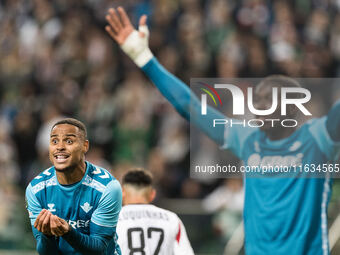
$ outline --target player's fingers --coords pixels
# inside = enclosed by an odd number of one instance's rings
[[[34,225],[35,228],[37,228],[37,226],[40,220],[40,217],[41,213],[40,213],[35,220]]]
[[[41,231],[41,227],[44,220],[45,219],[47,210],[43,209],[43,211],[41,211],[39,219],[37,218],[38,219],[34,222],[36,222],[36,226],[35,228],[39,231]]]
[[[123,25],[116,11],[114,10],[116,9],[110,8],[109,11],[109,15],[113,24],[115,25],[115,29],[117,29],[117,31],[114,31],[118,33],[123,27]]]
[[[39,231],[42,232],[42,228],[44,220],[46,216],[44,214],[38,223],[37,227],[35,228]]]
[[[51,229],[51,234],[55,236],[62,236],[63,233],[62,232],[59,228],[55,228]]]
[[[131,22],[127,14],[124,9],[125,8],[119,7],[117,9],[121,19],[124,26],[132,26]]]
[[[58,228],[60,236],[61,236],[68,232],[69,228],[68,224],[64,219],[58,218],[59,222],[58,224]]]
[[[60,227],[60,223],[57,216],[53,215],[52,218],[51,222],[52,220],[53,222],[53,230],[51,227],[51,231],[53,235],[60,236],[62,235],[62,231]]]
[[[53,214],[50,218],[50,228],[52,233],[52,230],[54,230],[56,226],[55,219],[54,221],[54,216]]]
[[[59,236],[58,232],[55,232],[57,231],[53,228],[52,230],[51,228],[51,234],[55,236]]]
[[[63,224],[62,225],[66,224],[66,221],[63,219],[59,217],[58,218],[59,223]]]
[[[51,214],[49,211],[47,214],[46,212],[46,217],[44,219],[42,223],[42,232],[45,233],[49,232],[50,231],[49,227],[49,223],[51,215]]]
[[[40,221],[41,217],[44,213],[45,213],[46,209],[42,209],[38,216],[37,217],[35,221],[34,225],[35,229]]]
[[[146,15],[142,15],[140,18],[139,22],[139,26],[143,26],[146,25],[147,17]]]
[[[113,30],[110,26],[106,25],[108,26],[105,26],[105,29],[110,36],[115,40],[117,41],[117,37]]]
[[[52,215],[50,220],[50,224],[51,232],[52,234],[58,236],[58,222],[55,215]]]
[[[68,224],[64,219],[60,218],[58,218],[60,225],[59,225],[63,232],[66,232],[68,229]]]
[[[144,15],[140,18],[139,23],[139,35],[142,37],[148,36],[148,29],[146,25],[147,16],[145,15]]]
[[[119,33],[119,28],[113,20],[110,15],[106,15],[106,17],[105,17],[111,28],[115,33]]]

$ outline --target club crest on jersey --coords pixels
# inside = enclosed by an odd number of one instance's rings
[[[48,211],[53,212],[57,211],[56,210],[54,207],[56,206],[54,205],[56,204],[51,203],[47,204],[48,207]]]
[[[87,202],[84,203],[84,204],[80,206],[86,214],[87,213],[94,207],[92,206]]]

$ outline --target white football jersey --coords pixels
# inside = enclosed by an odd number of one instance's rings
[[[120,213],[117,227],[118,241],[123,255],[190,255],[194,254],[193,250],[188,239],[184,225],[176,214],[172,212],[155,206],[150,204],[131,204],[123,206],[123,207]]]

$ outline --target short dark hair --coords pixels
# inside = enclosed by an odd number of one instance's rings
[[[274,87],[286,87],[301,88],[301,86],[299,82],[295,79],[288,76],[282,75],[270,75],[262,80],[257,86],[266,86],[270,85]],[[302,94],[300,93],[291,93],[291,97],[294,98],[302,98]]]
[[[152,179],[152,174],[148,171],[144,169],[138,168],[136,169],[132,169],[127,172],[124,176],[122,181],[123,185],[127,184],[135,186],[142,188],[152,186],[153,178]]]
[[[85,124],[78,120],[73,118],[66,118],[58,121],[52,126],[51,130],[53,130],[54,127],[58,125],[65,124],[67,124],[75,126],[79,128],[79,130],[83,133],[85,140],[87,137],[87,130]]]
[[[298,81],[288,76],[282,75],[270,75],[262,80],[259,85],[264,84],[269,84],[278,86],[283,87],[301,87],[301,86],[298,82]]]

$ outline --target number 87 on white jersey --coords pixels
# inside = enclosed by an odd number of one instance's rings
[[[130,204],[123,207],[120,214],[117,228],[118,240],[122,253],[128,255],[193,255],[194,253],[187,236],[184,225],[176,214],[170,211],[148,204]]]

